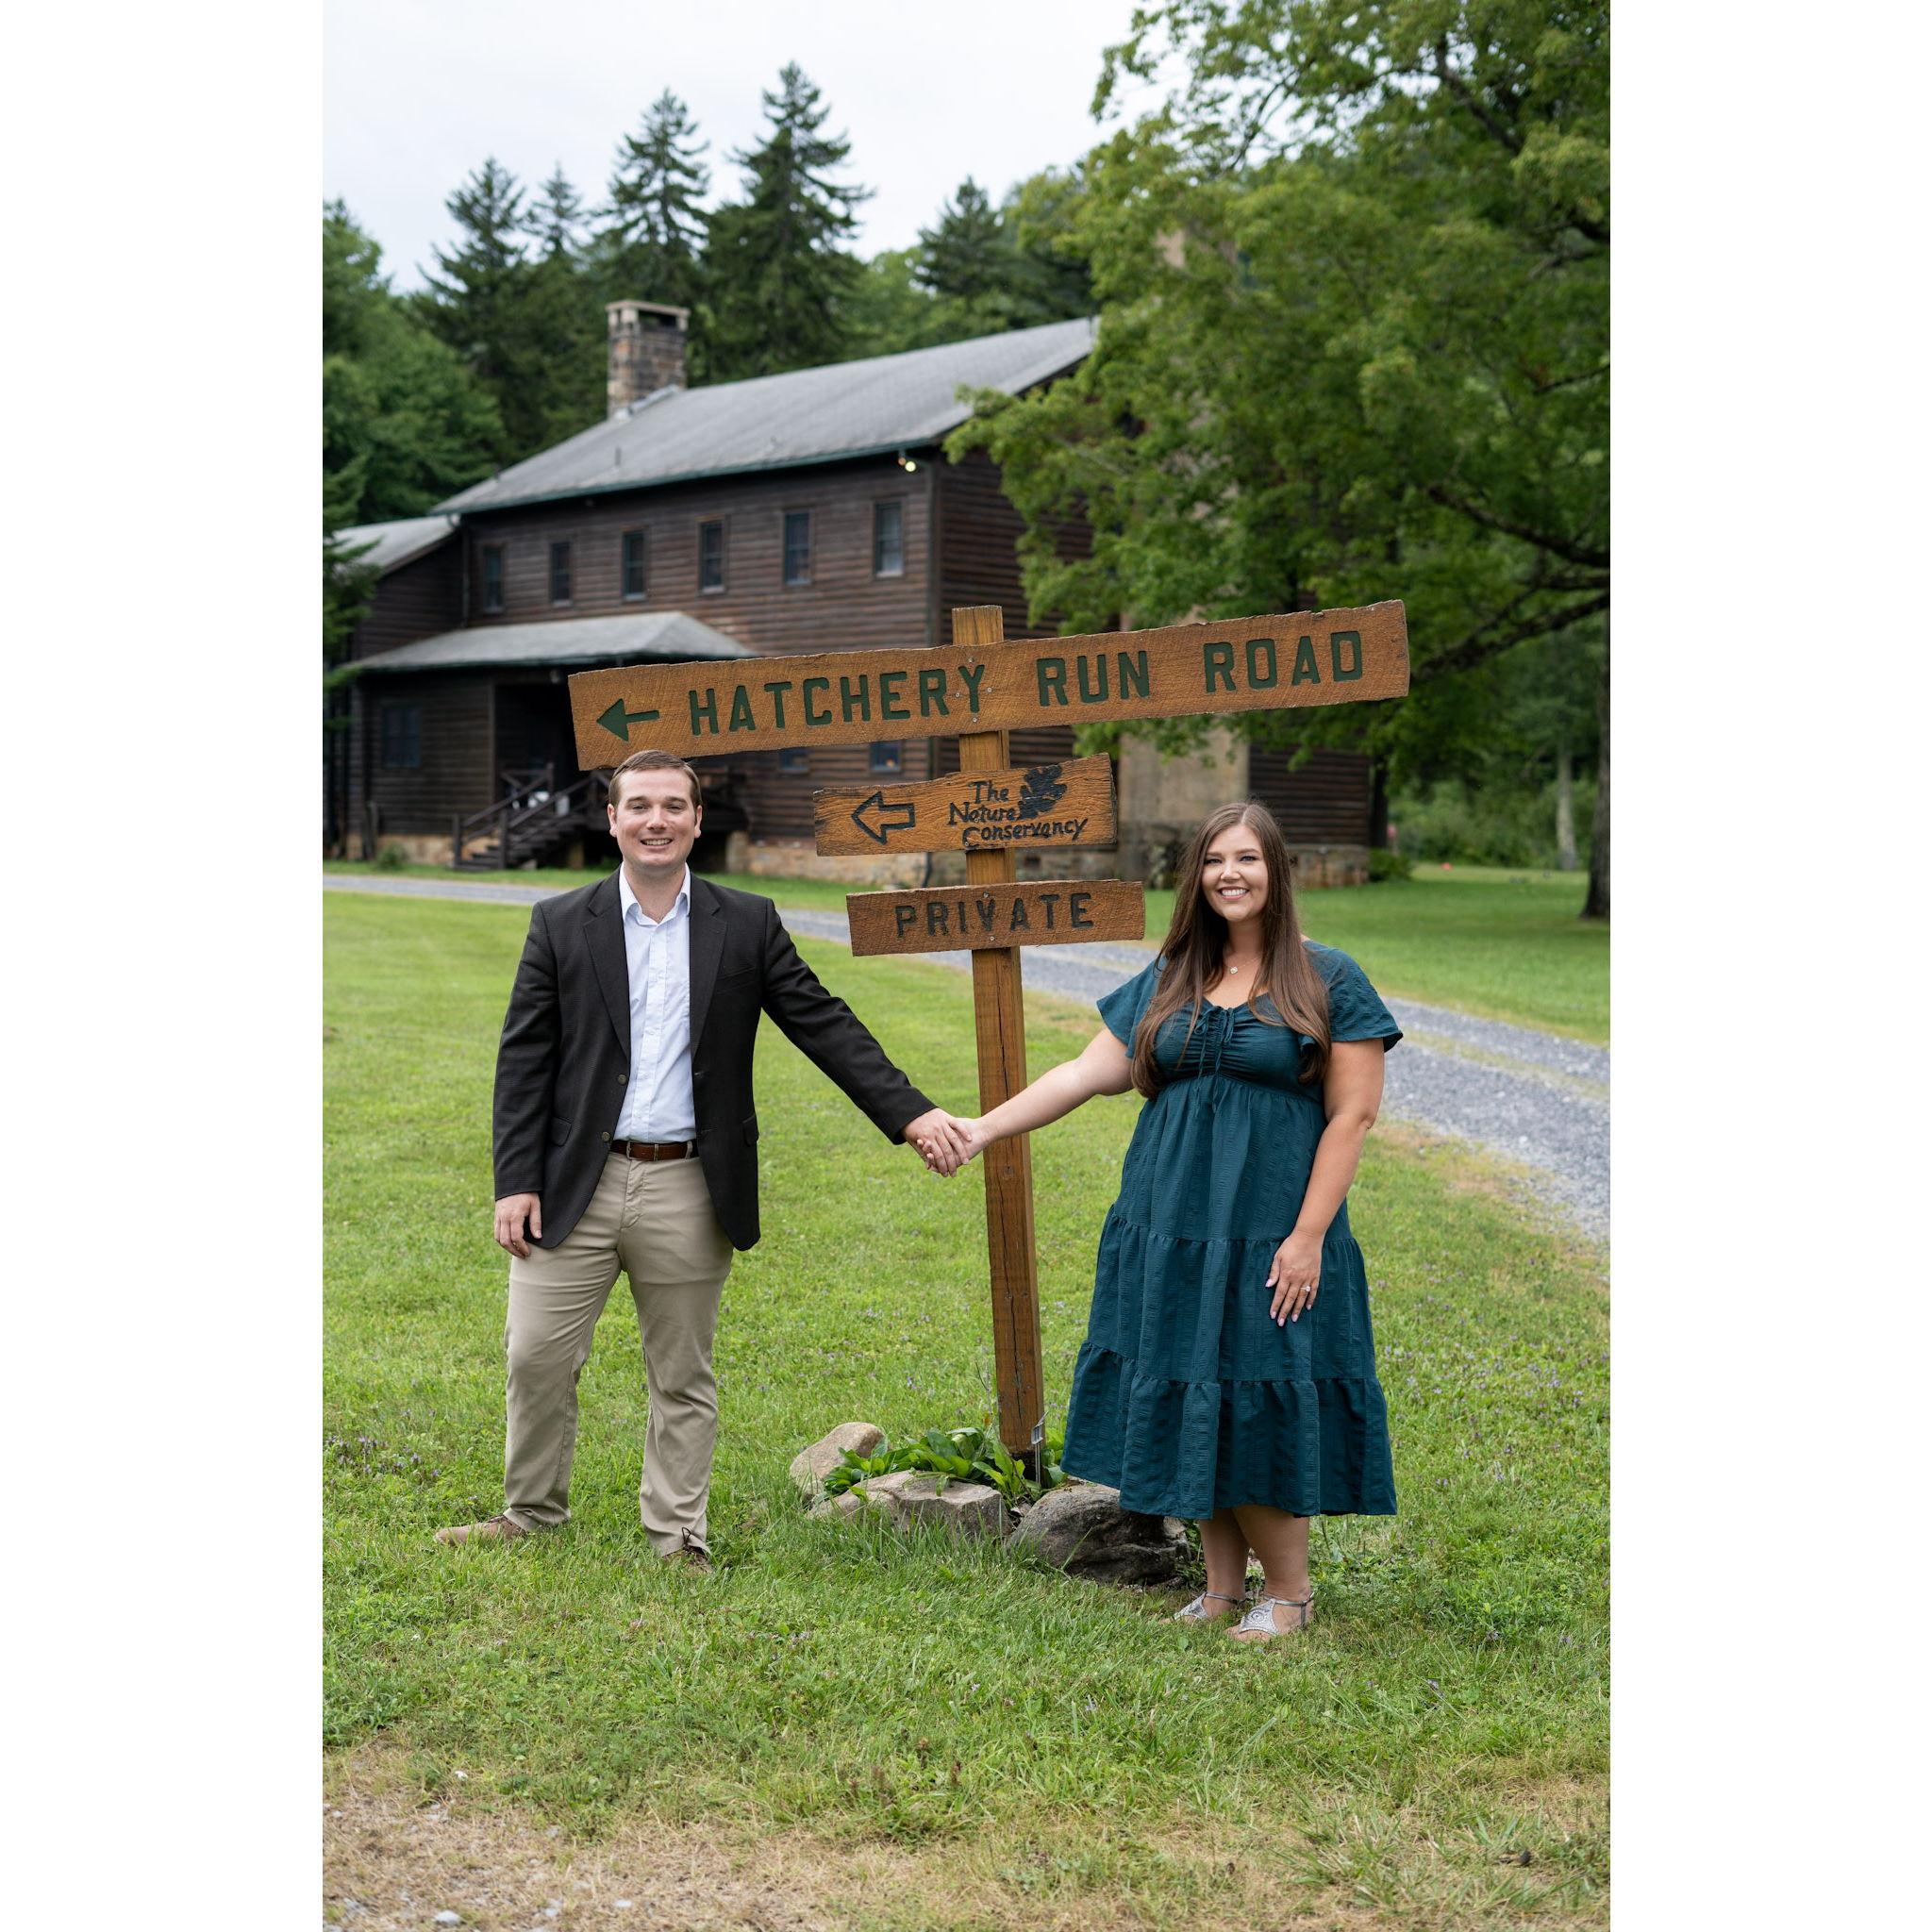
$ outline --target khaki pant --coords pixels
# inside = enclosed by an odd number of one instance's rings
[[[568,1237],[552,1251],[533,1246],[527,1258],[511,1257],[506,1342],[508,1356],[506,1514],[523,1528],[554,1526],[569,1520],[568,1492],[577,1424],[577,1382],[591,1347],[594,1327],[620,1270],[628,1276],[638,1314],[645,1362],[649,1415],[640,1500],[642,1526],[659,1554],[706,1545],[708,1495],[718,1416],[712,1349],[722,1289],[734,1254],[714,1215],[698,1159],[641,1163],[618,1153],[609,1157],[591,1203]]]

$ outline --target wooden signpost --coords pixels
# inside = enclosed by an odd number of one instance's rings
[[[578,761],[587,770],[611,766],[646,745],[685,757],[958,733],[959,773],[930,781],[815,793],[816,849],[823,855],[963,851],[968,884],[847,895],[851,945],[855,955],[970,950],[982,1114],[1026,1084],[1020,947],[1143,937],[1142,887],[1116,880],[1015,880],[1015,848],[1111,845],[1117,829],[1109,760],[1099,757],[1012,769],[1006,738],[1009,728],[1346,703],[1403,695],[1408,683],[1406,617],[1399,601],[1364,607],[1007,643],[1000,607],[955,608],[950,646],[614,668],[576,674],[569,679]],[[983,1160],[1001,1440],[1036,1475],[1044,1418],[1029,1137],[1014,1136],[987,1148]]]

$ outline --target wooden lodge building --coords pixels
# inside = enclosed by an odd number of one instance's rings
[[[615,863],[601,809],[605,775],[577,772],[565,681],[572,672],[601,665],[949,642],[954,607],[1000,604],[1009,637],[1030,636],[1016,552],[1022,524],[983,453],[951,464],[939,446],[969,412],[956,395],[963,385],[1020,393],[1069,372],[1091,349],[1093,325],[1082,319],[897,355],[694,389],[684,387],[685,310],[631,301],[610,305],[607,420],[445,501],[433,515],[338,532],[381,572],[373,604],[350,641],[345,729],[330,735],[325,772],[332,848],[354,858],[396,841],[420,861],[478,865]],[[1115,853],[1042,852],[1021,858],[1022,874],[1093,872],[1142,878],[1207,809],[1232,797],[1260,796],[1280,817],[1305,886],[1365,878],[1371,806],[1369,762],[1359,755],[1318,749],[1302,768],[1222,732],[1211,764],[1129,743],[1117,762],[1121,841]],[[832,785],[915,780],[958,768],[956,739],[913,739],[697,759],[707,801],[701,867],[908,883],[924,859],[819,860],[812,848],[812,791]],[[1015,765],[1072,756],[1071,725],[1011,733]]]

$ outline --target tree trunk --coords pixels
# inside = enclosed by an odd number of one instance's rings
[[[1574,831],[1572,759],[1567,734],[1559,741],[1557,756],[1557,870],[1572,873],[1578,868]]]
[[[1580,917],[1608,919],[1610,911],[1610,715],[1609,659],[1607,619],[1606,646],[1597,698],[1600,741],[1598,782],[1592,824],[1592,843],[1587,897]]]

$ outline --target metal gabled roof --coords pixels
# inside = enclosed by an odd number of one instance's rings
[[[453,515],[438,513],[425,516],[349,527],[332,533],[337,542],[348,550],[372,542],[375,547],[362,556],[349,559],[353,565],[374,564],[384,575],[436,548],[455,533],[458,520]]]
[[[1084,318],[924,349],[694,389],[666,391],[444,501],[441,510],[465,512],[705,477],[821,462],[935,442],[965,420],[970,410],[956,396],[961,386],[1019,392],[1077,364],[1093,347],[1094,324]]]
[[[425,672],[456,669],[569,666],[608,662],[742,658],[758,655],[723,632],[679,610],[662,610],[511,624],[486,623],[422,639],[358,661],[358,672]]]

